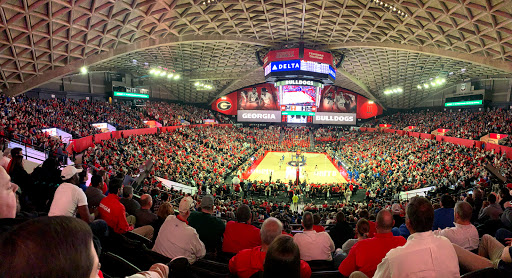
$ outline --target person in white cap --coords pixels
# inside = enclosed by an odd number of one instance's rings
[[[87,198],[83,190],[78,187],[79,181],[78,173],[82,171],[82,169],[77,169],[73,166],[66,166],[61,173],[61,177],[64,182],[57,188],[49,211],[48,216],[69,216],[76,217],[77,211],[80,215],[80,218],[87,223],[94,221],[94,215],[91,215],[88,208]]]
[[[200,239],[195,229],[188,225],[188,221],[187,220],[190,215],[190,210],[193,205],[193,201],[192,198],[187,196],[182,199],[179,205],[179,216],[169,215],[161,227],[152,250],[156,252],[173,259],[177,257],[186,257],[189,263],[193,264],[196,260],[205,256],[206,252],[205,246]]]

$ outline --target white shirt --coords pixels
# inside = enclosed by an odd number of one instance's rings
[[[153,251],[157,252],[172,259],[181,256],[186,257],[192,265],[196,260],[205,256],[206,250],[195,229],[173,215],[169,215],[161,227],[154,245]]]
[[[432,231],[417,233],[410,235],[405,245],[390,250],[382,261],[378,266],[374,278],[382,277],[405,278],[412,278],[419,277],[423,278],[430,277],[443,278],[460,277],[458,258],[452,245],[448,239],[444,237],[434,235]]]
[[[446,228],[442,230],[435,230],[433,234],[443,236],[449,239],[453,243],[467,250],[473,250],[479,248],[479,235],[477,230],[475,226],[471,224],[469,225],[463,225],[455,223],[455,227]]]
[[[316,233],[318,232],[314,231],[304,231],[303,233],[295,234],[293,238],[295,243],[299,246],[300,254],[301,259],[305,261],[318,260],[326,260],[331,261],[332,257],[331,253],[334,252],[335,248],[334,244],[331,238],[328,233],[324,232]]]
[[[73,184],[69,183],[62,183],[57,189],[55,193],[54,198],[49,211],[48,216],[69,216],[76,217],[77,208],[80,206],[88,206],[87,198],[83,190],[77,186]]]

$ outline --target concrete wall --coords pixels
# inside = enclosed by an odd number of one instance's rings
[[[492,101],[493,103],[510,102],[512,99],[511,93],[512,83],[512,78],[498,78],[494,79],[487,79],[471,80],[471,87],[476,91],[481,90],[485,90],[485,101]],[[453,84],[435,92],[432,92],[431,96],[418,103],[415,107],[435,107],[444,106],[444,98],[453,96],[456,92],[458,84]]]

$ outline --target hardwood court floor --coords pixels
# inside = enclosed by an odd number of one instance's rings
[[[295,152],[268,152],[264,159],[260,163],[249,177],[249,180],[268,181],[271,173],[272,173],[272,181],[275,181],[279,179],[286,182],[290,180],[295,181],[296,177],[296,166],[290,166],[288,163],[292,161],[292,154],[295,162]],[[344,177],[340,174],[329,160],[328,160],[326,155],[321,153],[304,153],[306,164],[300,167],[300,177],[301,183],[305,177],[308,183],[322,184],[325,183],[345,183],[347,182]],[[280,162],[284,154],[285,158],[283,163]],[[314,169],[316,165],[318,169]]]

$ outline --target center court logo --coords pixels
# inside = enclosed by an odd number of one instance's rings
[[[221,101],[217,103],[217,108],[222,111],[226,111],[230,109],[231,109],[232,105],[229,101]]]

